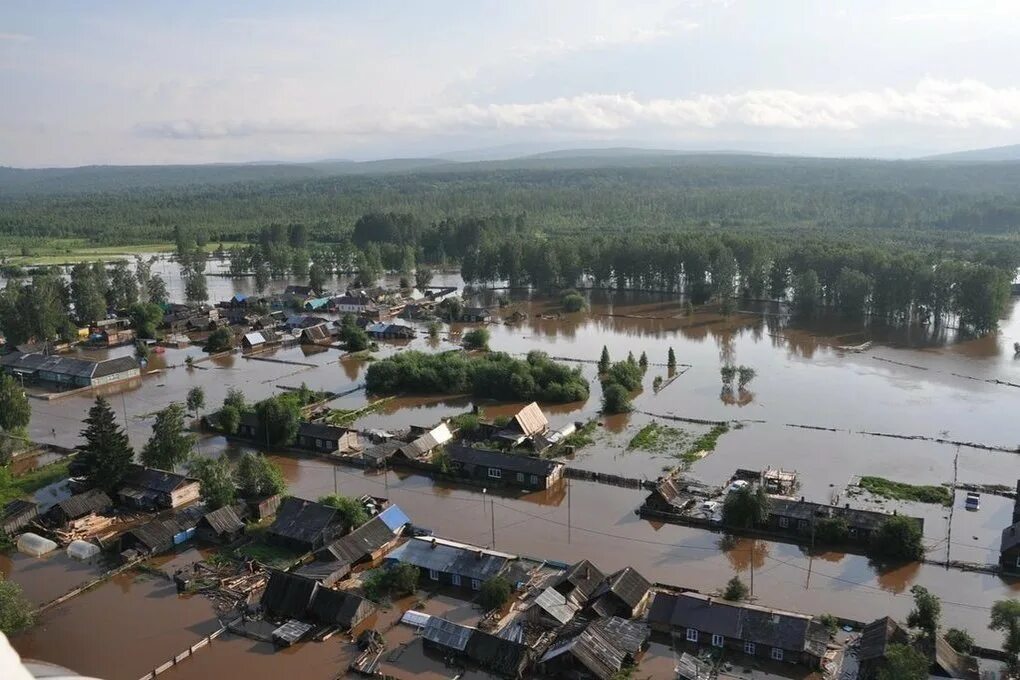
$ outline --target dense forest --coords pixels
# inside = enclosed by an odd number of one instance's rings
[[[270,222],[305,224],[318,242],[342,239],[361,215],[373,212],[409,213],[425,223],[474,215],[525,214],[533,228],[548,232],[753,228],[830,230],[865,229],[909,234],[954,231],[1003,234],[1020,229],[1020,163],[957,163],[868,161],[746,156],[673,156],[625,158],[543,159],[464,164],[396,165],[388,172],[345,174],[342,164],[310,166],[223,166],[152,168],[86,168],[71,170],[0,170],[0,237],[7,243],[60,238],[85,238],[96,244],[168,242],[176,225],[201,230],[211,240],[242,241]]]

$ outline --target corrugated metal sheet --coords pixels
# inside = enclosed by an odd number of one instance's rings
[[[576,612],[576,608],[568,602],[564,596],[553,588],[549,587],[537,597],[534,604],[540,608],[562,624],[568,623],[573,617]]]
[[[396,505],[391,505],[378,515],[378,518],[383,521],[389,529],[395,533],[406,525],[411,521],[407,515]]]
[[[407,610],[401,618],[401,622],[405,624],[420,628],[424,627],[431,618],[431,616],[420,611],[414,610]]]
[[[467,627],[434,616],[429,618],[422,632],[423,639],[440,646],[458,651],[464,651],[471,636],[475,629]]]

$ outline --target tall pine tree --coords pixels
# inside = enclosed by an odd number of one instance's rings
[[[98,396],[85,421],[86,427],[81,433],[86,443],[79,446],[78,461],[85,467],[85,474],[90,486],[112,492],[122,481],[127,474],[134,457],[134,452],[129,443],[128,437],[115,420],[115,415],[108,402],[104,397]]]

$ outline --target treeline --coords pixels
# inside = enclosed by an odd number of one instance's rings
[[[457,351],[436,354],[408,351],[370,364],[366,377],[366,388],[369,393],[384,395],[407,393],[412,394],[471,394],[475,396],[504,401],[538,401],[550,403],[566,403],[586,400],[589,395],[589,385],[579,368],[571,368],[550,359],[547,354],[539,351],[530,351],[525,360],[519,360],[500,352],[472,355]]]
[[[262,180],[218,184],[205,172],[196,174],[195,184],[152,184],[122,191],[56,189],[60,193],[0,191],[0,236],[28,239],[83,238],[102,244],[167,242],[177,225],[204,230],[212,240],[244,241],[269,222],[307,224],[314,241],[336,241],[348,236],[360,216],[373,212],[413,214],[426,223],[470,215],[527,214],[530,222],[545,231],[673,230],[683,228],[807,227],[828,230],[865,229],[931,232],[956,231],[1004,233],[1020,229],[1020,164],[951,164],[808,159],[691,156],[633,162],[608,160],[590,167],[562,163],[546,167],[538,163],[477,164],[385,174],[292,179],[278,174]]]

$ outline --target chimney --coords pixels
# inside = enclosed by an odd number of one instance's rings
[[[805,496],[801,496],[800,501],[801,503],[805,502]]]
[[[845,505],[845,509],[850,509],[850,504],[848,501]]]
[[[430,545],[431,549],[435,549],[437,545],[436,539],[433,536],[430,541]]]
[[[591,577],[591,573],[590,566],[586,566],[585,569],[584,578],[588,581]]]
[[[476,553],[476,559],[481,561],[483,554],[482,550],[477,550]]]

